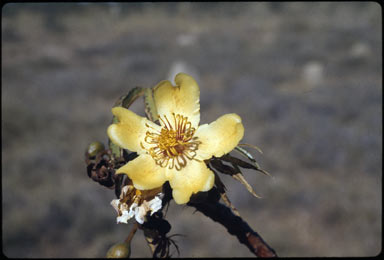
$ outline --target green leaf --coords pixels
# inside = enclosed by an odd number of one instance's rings
[[[153,96],[153,89],[151,88],[146,88],[144,92],[145,110],[145,112],[148,118],[153,122],[157,121],[158,120],[158,116],[156,107]]]
[[[131,88],[130,92],[126,95],[121,96],[115,103],[113,107],[120,106],[121,106],[128,109],[136,99],[140,97],[144,94],[145,88],[141,87],[136,87],[132,89]]]

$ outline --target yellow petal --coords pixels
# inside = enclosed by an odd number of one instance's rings
[[[188,202],[192,194],[202,191],[206,191],[210,190],[213,186],[214,182],[214,175],[212,171],[208,169],[204,162],[200,162],[195,160],[189,160],[185,167],[178,171],[175,169],[167,171],[173,171],[172,177],[169,181],[171,187],[173,191],[173,198],[177,204],[183,204]]]
[[[172,113],[179,114],[188,117],[188,121],[191,122],[193,127],[197,128],[200,120],[200,105],[199,100],[200,92],[199,87],[195,80],[190,76],[186,74],[182,73],[178,73],[175,77],[175,82],[176,84],[175,88],[169,81],[161,81],[154,89],[154,98],[157,109],[158,114],[162,117],[166,115],[168,119],[172,119]]]
[[[199,126],[195,134],[198,138],[201,143],[198,148],[197,153],[197,158],[203,160],[209,159],[213,156],[220,157],[234,149],[242,138],[244,133],[244,128],[241,122],[241,118],[236,114],[225,114],[212,123]]]
[[[150,155],[143,154],[121,167],[115,172],[118,174],[123,173],[128,175],[128,176],[132,181],[136,189],[143,190],[153,189],[162,186],[166,180],[165,175],[165,169],[158,166]]]
[[[140,142],[144,142],[142,143],[145,144],[144,139],[147,131],[149,130],[153,131],[146,126],[146,124],[154,128],[159,131],[161,127],[157,125],[143,117],[139,116],[133,112],[125,108],[121,107],[112,107],[112,112],[118,119],[120,123],[110,125],[107,130],[108,135],[112,142],[123,148],[128,150],[137,152],[140,154],[147,152],[141,147]]]

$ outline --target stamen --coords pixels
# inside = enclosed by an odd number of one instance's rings
[[[144,144],[140,143],[142,148],[147,150],[155,161],[157,165],[171,169],[176,168],[176,170],[180,170],[187,165],[189,159],[190,160],[195,159],[197,149],[201,142],[194,136],[193,136],[196,130],[192,125],[188,118],[178,114],[172,113],[173,120],[170,121],[165,114],[163,117],[159,116],[159,119],[163,128],[159,131],[147,124],[146,125],[147,127],[152,129],[155,131],[147,131],[143,142],[153,146],[149,148],[145,148]],[[172,121],[173,124],[169,123]]]

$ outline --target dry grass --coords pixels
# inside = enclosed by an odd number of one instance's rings
[[[135,85],[151,86],[166,78],[171,71],[183,67],[198,78],[201,89],[201,111],[202,123],[210,122],[225,113],[235,112],[242,116],[246,131],[243,141],[260,146],[265,154],[255,154],[263,167],[274,175],[270,178],[250,172],[244,173],[262,199],[255,199],[235,181],[224,177],[232,201],[244,217],[281,256],[372,256],[381,252],[382,129],[381,28],[380,6],[374,3],[204,3],[148,4],[8,4],[3,8],[2,27],[2,148],[3,252],[10,257],[103,257],[110,245],[125,238],[131,226],[115,225],[115,213],[109,202],[114,198],[113,192],[93,182],[87,177],[83,160],[84,148],[93,140],[107,141],[106,130],[111,118],[110,108],[116,99]],[[172,225],[172,232],[187,235],[177,239],[182,256],[253,256],[220,226],[191,209],[172,204],[167,217]],[[142,235],[139,231],[133,241],[133,257],[150,256]]]

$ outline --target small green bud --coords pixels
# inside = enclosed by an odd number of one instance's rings
[[[108,251],[106,255],[107,258],[129,258],[131,252],[130,247],[130,243],[124,242],[122,243],[118,243],[112,246]]]
[[[97,153],[104,150],[105,149],[104,144],[101,143],[97,141],[93,142],[88,146],[88,153],[90,157],[96,156]]]

